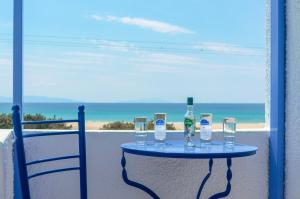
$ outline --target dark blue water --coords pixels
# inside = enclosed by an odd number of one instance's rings
[[[134,116],[146,116],[150,119],[152,119],[154,113],[159,112],[167,113],[167,117],[168,121],[177,122],[181,122],[186,111],[186,105],[179,103],[85,103],[86,109],[86,120],[99,121],[133,121]],[[224,117],[233,117],[237,118],[238,122],[245,123],[261,123],[265,122],[265,117],[264,104],[195,104],[194,110],[197,118],[199,118],[200,113],[213,113],[213,122],[217,123],[221,122]],[[24,106],[24,113],[28,113],[32,114],[39,113],[43,114],[49,117],[55,116],[67,119],[75,118],[77,115],[77,103],[26,103]],[[11,104],[7,103],[0,103],[0,113],[11,113]]]

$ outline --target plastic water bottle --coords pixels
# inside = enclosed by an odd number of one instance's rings
[[[155,113],[154,116],[154,129],[155,131],[154,136],[156,141],[160,142],[164,142],[166,138],[166,114],[164,113]]]
[[[212,138],[212,114],[208,113],[202,113],[200,116],[200,137],[201,143],[206,144],[210,143]]]

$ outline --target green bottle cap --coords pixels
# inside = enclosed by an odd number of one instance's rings
[[[187,100],[187,105],[193,105],[193,97],[188,97]]]

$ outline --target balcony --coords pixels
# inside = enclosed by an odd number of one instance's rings
[[[86,135],[88,194],[88,198],[101,198],[106,199],[127,198],[134,199],[151,198],[143,192],[127,185],[123,182],[121,173],[122,169],[120,162],[121,158],[121,152],[120,145],[125,142],[131,142],[134,138],[132,132],[117,131],[113,132],[109,131],[87,131]],[[208,172],[208,160],[167,159],[127,155],[127,170],[129,178],[148,186],[156,192],[160,197],[165,199],[184,198],[195,198],[199,187],[202,180]],[[268,197],[269,143],[269,131],[259,130],[257,131],[242,131],[237,134],[237,142],[252,145],[258,146],[259,149],[256,155],[244,158],[233,159],[232,172],[233,170],[232,190],[228,198],[259,199]],[[61,173],[42,176],[31,180],[30,185],[32,198],[40,199],[57,198],[55,199],[79,198],[79,180],[77,171],[70,171]],[[29,160],[41,157],[56,157],[77,152],[77,139],[62,135],[63,136],[53,136],[45,138],[37,138],[28,140],[25,144],[27,146],[26,151]],[[0,176],[1,198],[12,198],[12,194],[18,194],[18,186],[14,185],[12,180],[14,175],[14,166],[12,148],[12,135],[10,130],[1,131],[0,154]],[[226,186],[226,160],[214,160],[213,172],[205,187],[203,194],[203,198],[207,198],[213,194],[224,190]],[[44,163],[38,166],[29,167],[29,173],[58,168],[78,165],[78,160],[65,160],[52,163]],[[168,139],[173,140],[181,140],[183,136],[182,132],[175,131],[173,132],[168,132]],[[214,140],[222,140],[222,133],[218,132],[214,132]],[[42,132],[34,130],[29,131],[25,133]]]
[[[299,74],[299,29],[298,17],[300,12],[299,7],[299,1],[271,0],[266,3],[272,5],[268,7],[267,22],[268,41],[272,44],[268,51],[267,70],[271,72],[267,76],[267,90],[271,92],[267,97],[266,103],[270,108],[270,130],[247,130],[239,131],[237,135],[237,142],[257,146],[258,150],[256,155],[240,159],[233,159],[232,172],[233,170],[232,190],[228,198],[243,198],[259,199],[263,198],[278,199],[286,198],[291,199],[299,198],[300,193],[299,184],[300,175],[299,142],[300,115]],[[121,154],[120,144],[134,140],[132,131],[87,131],[86,135],[88,195],[90,199],[116,199],[121,198],[136,199],[151,198],[143,192],[125,184],[122,179]],[[194,198],[201,182],[208,171],[208,160],[199,160],[167,159],[127,155],[127,171],[130,179],[143,183],[155,191],[161,198],[183,199]],[[0,130],[0,199],[20,199],[20,186],[17,173],[16,154],[14,150],[14,138],[11,130]],[[72,171],[44,176],[32,180],[30,184],[32,198],[41,199],[79,198],[79,186],[78,173]],[[13,89],[13,98],[14,104],[23,105],[23,12],[22,0],[15,0],[14,20]],[[27,141],[26,155],[30,159],[34,159],[44,156],[53,157],[76,152],[75,139],[63,136],[55,136],[47,139],[38,138]],[[217,192],[224,191],[226,184],[226,162],[222,160],[215,160],[212,174],[204,189],[203,198],[207,198]],[[66,160],[53,163],[44,163],[38,166],[30,166],[29,171],[31,173],[73,165],[77,166],[78,162],[74,160]],[[167,139],[174,140],[182,140],[182,132],[170,131]],[[222,133],[215,131],[213,135],[215,140],[222,140]],[[27,133],[36,133],[41,131],[27,130]]]

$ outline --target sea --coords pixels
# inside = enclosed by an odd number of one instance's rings
[[[86,121],[123,121],[132,122],[136,116],[146,116],[149,120],[153,119],[154,113],[167,113],[167,121],[172,122],[182,122],[186,109],[186,104],[182,103],[82,103],[85,105]],[[194,104],[194,111],[197,119],[199,119],[201,113],[213,113],[213,123],[221,123],[223,118],[228,117],[235,117],[239,123],[265,123],[265,111],[264,104],[238,104],[234,103],[230,104],[215,103],[213,104]],[[59,118],[68,119],[75,119],[77,116],[77,111],[78,103],[25,103],[23,106],[23,112],[26,114],[34,114],[39,113],[49,117],[55,116]],[[12,104],[8,103],[0,103],[0,113],[11,113]]]

